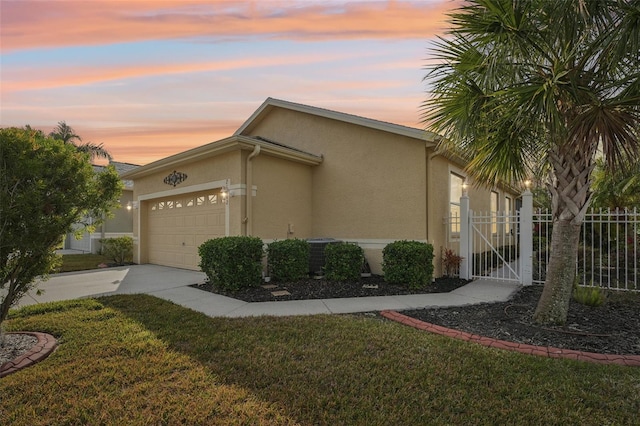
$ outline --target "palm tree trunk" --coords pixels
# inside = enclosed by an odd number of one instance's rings
[[[554,179],[549,188],[551,193],[553,225],[550,256],[547,268],[546,279],[543,292],[534,314],[534,321],[539,324],[564,324],[566,321],[573,287],[581,226],[591,197],[589,190],[590,175],[594,165],[592,160],[595,152],[595,144],[584,144],[573,150],[564,148],[559,144],[547,154],[552,167]]]
[[[547,276],[542,295],[538,303],[534,316],[536,322],[542,324],[562,324],[566,322],[575,276],[575,269],[581,224],[576,225],[566,220],[554,220],[551,242],[551,254],[547,268]]]

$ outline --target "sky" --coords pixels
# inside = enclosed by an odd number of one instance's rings
[[[188,149],[230,136],[269,97],[320,107],[422,129],[419,106],[429,94],[425,68],[429,63],[430,43],[446,32],[446,13],[457,5],[453,0],[377,1],[292,0],[288,1],[264,0],[247,1],[135,0],[0,0],[0,127],[29,125],[49,133],[59,121],[66,121],[85,142],[102,143],[117,161],[142,165]]]

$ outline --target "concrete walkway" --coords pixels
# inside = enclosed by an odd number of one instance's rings
[[[250,303],[192,288],[188,285],[203,283],[206,277],[204,273],[155,265],[136,265],[131,266],[52,275],[50,279],[39,284],[38,288],[44,292],[37,296],[34,290],[21,299],[18,306],[24,306],[38,303],[108,295],[144,293],[167,300],[213,317],[238,317],[268,315],[274,316],[355,313],[388,310],[403,310],[424,308],[458,306],[490,302],[507,301],[519,288],[519,284],[490,280],[478,280],[448,293],[313,300]]]

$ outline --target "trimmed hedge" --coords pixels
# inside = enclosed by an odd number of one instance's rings
[[[289,240],[275,241],[267,245],[267,256],[268,268],[270,276],[273,280],[287,282],[296,281],[304,278],[308,275],[310,248],[308,241],[297,239],[287,239]]]
[[[342,282],[349,281],[360,281],[362,267],[365,260],[363,250],[360,246],[352,243],[338,243],[336,244],[330,244],[325,247],[325,258],[326,258],[324,270],[327,279],[331,281],[338,281]]]
[[[404,285],[413,289],[421,288],[431,283],[434,269],[433,262],[433,247],[431,244],[414,241],[403,241],[394,242],[387,245],[383,250],[383,269],[385,281],[394,284]]]
[[[103,255],[109,258],[117,265],[123,265],[127,262],[131,262],[133,257],[133,238],[129,236],[120,236],[122,237],[100,239],[100,243],[102,244],[102,251]]]
[[[256,237],[235,236],[207,240],[198,249],[201,260],[199,266],[213,284],[221,289],[233,291],[245,288],[259,286],[262,278],[262,267],[263,243],[261,239]]]

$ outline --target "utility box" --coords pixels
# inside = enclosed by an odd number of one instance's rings
[[[309,271],[311,275],[324,275],[323,268],[325,265],[325,249],[327,245],[341,243],[342,241],[331,238],[315,238],[313,239],[308,239],[307,241],[310,247],[309,266]]]

